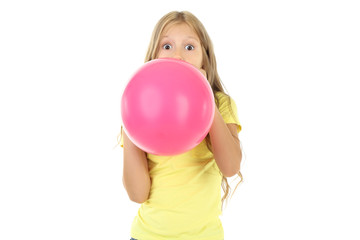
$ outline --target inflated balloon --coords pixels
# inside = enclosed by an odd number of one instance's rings
[[[121,114],[125,131],[131,141],[144,151],[151,154],[167,156],[181,154],[193,148],[201,142],[206,136],[209,131],[214,118],[215,106],[212,90],[206,78],[202,75],[200,71],[190,64],[182,60],[168,59],[155,59],[144,64],[133,76],[128,83],[122,96],[121,105]]]

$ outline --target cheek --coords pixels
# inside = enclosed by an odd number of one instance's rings
[[[162,51],[158,50],[155,55],[157,59],[158,57],[159,59],[160,53]]]
[[[203,58],[201,53],[198,55],[196,55],[196,59],[194,59],[196,62],[196,64],[198,68],[202,68],[203,64]]]
[[[199,63],[200,63],[200,67],[203,68],[203,64],[204,60],[203,62],[203,57],[201,57]]]
[[[157,55],[157,58],[163,57],[167,57],[169,55],[169,51],[165,51],[160,49],[156,55]]]

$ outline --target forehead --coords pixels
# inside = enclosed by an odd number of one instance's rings
[[[168,24],[163,30],[161,36],[162,37],[168,36],[166,37],[173,36],[180,36],[184,35],[191,38],[195,38],[196,40],[200,41],[198,36],[194,29],[186,23],[171,23],[173,24]]]

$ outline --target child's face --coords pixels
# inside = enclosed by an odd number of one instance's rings
[[[183,60],[193,65],[199,69],[203,68],[202,67],[203,57],[201,45],[200,41],[196,33],[185,23],[171,25],[165,28],[160,38],[160,42],[159,51],[156,58],[174,58]]]

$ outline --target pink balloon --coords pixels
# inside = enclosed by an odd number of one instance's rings
[[[151,154],[167,156],[181,154],[193,148],[197,145],[205,138],[209,131],[214,118],[215,106],[212,90],[207,80],[200,71],[190,64],[184,61],[175,59],[164,58],[150,61],[144,64],[134,75],[130,80],[127,85],[122,96],[121,105],[121,113],[124,129],[131,141],[144,151]]]

